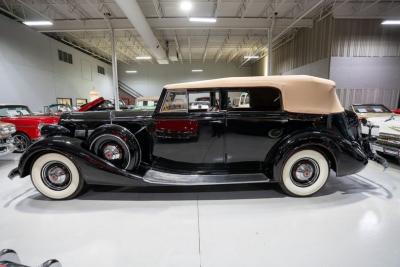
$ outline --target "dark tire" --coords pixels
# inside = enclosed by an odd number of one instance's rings
[[[280,172],[279,182],[284,192],[291,196],[302,197],[309,196],[317,192],[325,185],[330,173],[330,168],[328,159],[324,154],[317,150],[311,148],[309,149],[299,150],[288,156],[285,161]]]
[[[82,190],[85,184],[83,178],[80,174],[78,169],[74,162],[67,157],[58,153],[48,153],[40,156],[34,161],[31,170],[31,175],[32,183],[39,192],[50,199],[61,200],[71,199],[77,196]]]
[[[30,138],[26,134],[21,132],[18,132],[13,135],[15,148],[14,153],[22,153],[30,146],[31,142]]]
[[[136,140],[125,140],[117,135],[109,134],[101,134],[91,140],[90,146],[90,150],[98,156],[108,161],[117,167],[122,169],[131,170],[135,169],[139,165],[140,161],[140,146]]]

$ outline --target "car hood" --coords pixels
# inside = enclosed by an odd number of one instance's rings
[[[379,133],[391,134],[396,135],[400,135],[400,116],[386,116],[384,117],[376,117],[368,118],[368,122],[369,121],[374,125],[378,125],[379,127]]]
[[[72,119],[77,120],[105,120],[111,119],[133,120],[131,119],[138,120],[151,118],[154,111],[139,111],[131,110],[111,111],[108,110],[104,111],[93,111],[79,112],[63,113],[61,116],[61,120],[68,120]]]

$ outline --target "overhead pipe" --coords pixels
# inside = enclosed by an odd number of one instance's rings
[[[160,64],[169,64],[168,60],[167,55],[165,51],[154,34],[143,13],[141,9],[136,0],[114,0],[134,27],[141,37],[147,49],[156,60]]]

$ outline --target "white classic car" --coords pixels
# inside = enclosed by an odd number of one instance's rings
[[[395,114],[389,109],[383,105],[379,104],[364,104],[362,105],[352,105],[351,108],[358,116],[361,119],[365,118],[368,122],[379,127],[372,128],[372,136],[377,136],[377,141],[374,143],[372,145],[373,150],[386,154],[394,156],[400,161],[400,115]],[[362,129],[362,134],[368,134],[369,128],[363,124]]]

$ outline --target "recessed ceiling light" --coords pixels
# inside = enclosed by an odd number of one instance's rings
[[[50,21],[23,21],[23,25],[24,24],[28,26],[50,26],[54,24]]]
[[[192,4],[190,1],[182,1],[180,4],[180,6],[181,10],[185,11],[189,11],[191,10],[193,5]]]
[[[400,20],[385,20],[380,24],[385,25],[400,25]]]
[[[191,22],[197,22],[212,23],[216,23],[216,18],[206,17],[190,17],[189,20]]]
[[[252,55],[248,56],[244,56],[244,59],[259,59],[259,56],[255,55]]]
[[[127,70],[124,72],[129,73],[137,73],[137,70]]]
[[[150,60],[151,58],[151,56],[136,56],[136,59],[139,60]]]
[[[193,69],[192,72],[203,72],[203,70],[201,69]]]

